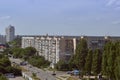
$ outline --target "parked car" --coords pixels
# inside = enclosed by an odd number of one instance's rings
[[[8,78],[15,78],[15,77],[13,73],[7,73],[4,75]]]
[[[70,74],[72,73],[72,71],[68,71],[65,73]]]
[[[53,71],[52,75],[56,75],[55,71]]]
[[[27,65],[27,62],[25,61],[21,62],[20,61],[20,65],[25,66],[23,65]]]
[[[72,71],[68,71],[65,73],[69,74],[74,75],[79,75],[79,70],[74,70]]]

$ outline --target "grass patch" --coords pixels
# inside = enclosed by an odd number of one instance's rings
[[[57,80],[63,80],[61,78],[57,77],[56,76]]]
[[[24,72],[27,72],[28,70],[22,67],[19,68]]]
[[[79,79],[72,77],[70,77],[66,80],[77,80]]]
[[[59,77],[66,78],[67,78],[67,76],[61,76]]]

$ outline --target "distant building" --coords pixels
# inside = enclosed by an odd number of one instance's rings
[[[49,62],[53,62],[51,64],[53,65],[59,61],[61,59],[67,61],[69,60],[74,53],[76,51],[74,51],[76,47],[73,47],[77,44],[74,42],[77,42],[73,38],[67,37],[69,38],[65,38],[60,36],[27,36],[29,37],[25,36],[27,37],[22,37],[22,48],[29,47],[31,46],[32,47],[36,48],[37,51],[40,56],[44,56],[46,60],[51,61]]]
[[[14,40],[15,36],[15,30],[14,26],[9,25],[6,29],[6,42],[10,42],[10,41]]]
[[[37,51],[40,56],[44,56],[46,60],[50,61],[53,64],[57,63],[60,60],[65,60],[67,62],[70,60],[71,56],[75,54],[76,47],[79,43],[80,41],[78,40],[82,39],[86,39],[87,43],[89,49],[96,50],[94,49],[99,49],[103,50],[105,43],[109,40],[115,41],[120,40],[120,37],[112,37],[104,36],[106,37],[102,36],[51,36],[45,35],[47,36],[22,36],[22,48],[29,47],[31,46],[32,47],[36,48]]]
[[[6,42],[6,40],[5,35],[0,35],[0,44],[5,44]]]

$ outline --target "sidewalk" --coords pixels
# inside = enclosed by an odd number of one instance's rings
[[[9,80],[26,80],[22,77],[16,77],[14,78],[9,78]]]
[[[67,80],[69,78],[73,78],[69,80],[74,80],[72,79],[77,80],[82,80],[78,78],[80,77],[76,76],[66,75],[58,75],[60,76],[56,76],[56,80]]]

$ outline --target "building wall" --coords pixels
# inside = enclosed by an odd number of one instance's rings
[[[87,40],[88,48],[93,50],[98,49],[103,50],[104,48],[105,43],[108,41],[120,41],[120,37],[116,37],[112,36],[114,37],[110,36],[112,37],[106,36],[86,36],[82,37],[85,38]]]
[[[45,57],[45,59],[50,61],[54,63],[57,63],[59,59],[58,60],[59,56],[58,53],[59,55],[59,39],[55,37],[48,37],[50,36],[45,37],[41,36],[43,37],[36,37],[35,40],[35,47],[37,50],[39,54],[40,55]]]
[[[71,56],[75,54],[75,52],[76,48],[80,41],[79,40],[83,38],[85,38],[87,40],[88,48],[93,49],[91,50],[95,50],[97,48],[103,50],[103,48],[107,40],[110,40],[115,41],[120,40],[120,37],[107,37],[101,36],[103,37],[95,36],[69,36],[70,37],[66,36],[50,36],[46,35],[48,36],[36,36],[26,37],[28,36],[22,37],[22,48],[29,47],[29,46],[34,47],[35,47],[38,52],[40,56],[44,56],[46,60],[48,60],[52,62],[54,64],[58,62],[60,60],[70,61],[68,60],[72,57]]]
[[[101,49],[102,50],[104,48],[105,42],[106,41],[104,37],[86,37],[88,45],[88,48],[94,50],[97,48],[97,49]]]
[[[53,37],[40,36],[38,37],[22,37],[22,48],[29,47],[31,46],[32,47],[36,48],[37,51],[40,56],[44,56],[46,60],[51,61],[53,64],[58,62],[59,60],[59,38]]]
[[[31,47],[35,47],[35,42],[34,37],[22,37],[22,48]]]
[[[1,44],[5,44],[6,43],[6,39],[4,35],[0,35],[0,42]]]
[[[13,40],[14,40],[15,36],[15,30],[14,26],[9,25],[6,29],[6,41],[9,42]]]
[[[75,51],[76,46],[75,48],[76,45],[76,39],[70,38],[61,38],[60,43],[60,59],[63,60],[68,61],[74,53]]]

